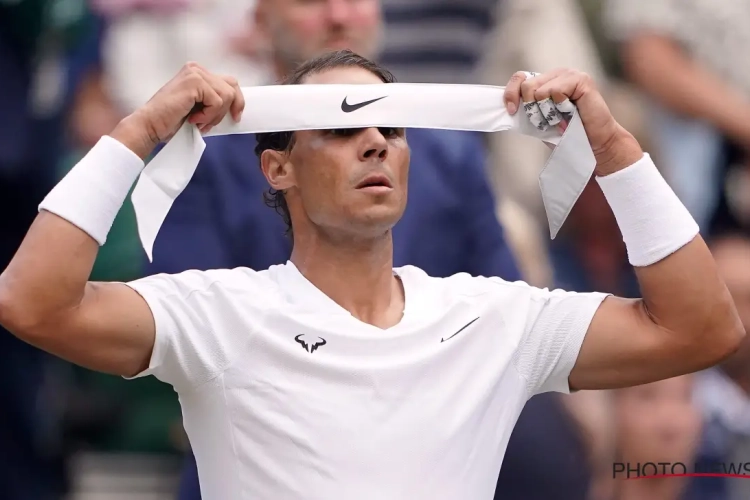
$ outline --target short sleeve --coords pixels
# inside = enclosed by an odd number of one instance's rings
[[[133,281],[126,284],[144,298],[151,310],[154,318],[156,334],[155,342],[148,369],[132,378],[137,378],[152,375],[158,379],[173,386],[179,392],[184,392],[199,386],[217,376],[228,366],[232,354],[238,347],[237,340],[227,336],[228,329],[223,327],[231,313],[222,309],[218,304],[229,304],[229,301],[219,300],[226,293],[221,283],[211,272],[188,271],[174,275],[160,274]]]
[[[608,294],[598,293],[579,293],[563,291],[531,288],[530,303],[528,307],[524,333],[514,357],[514,364],[521,376],[526,380],[529,397],[546,392],[570,393],[570,389],[568,379],[577,359],[585,337],[592,320],[599,307]]]

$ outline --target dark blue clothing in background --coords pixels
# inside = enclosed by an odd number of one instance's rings
[[[466,132],[423,130],[408,130],[407,137],[411,150],[408,203],[404,216],[394,229],[394,266],[415,265],[434,276],[445,277],[460,272],[488,276],[498,276],[511,282],[521,278],[495,213],[496,205],[486,175],[485,149],[480,135]],[[205,153],[192,181],[176,201],[159,234],[154,249],[154,263],[147,267],[147,275],[161,272],[174,273],[190,269],[230,268],[243,266],[259,270],[289,260],[291,245],[281,218],[263,203],[263,192],[269,188],[254,154],[255,137],[248,135],[208,138]],[[200,499],[200,493],[195,461],[191,454],[188,459],[181,486],[180,496],[182,500]]]
[[[44,14],[51,6],[49,1],[37,0],[24,2],[0,2],[0,108],[3,117],[0,126],[0,230],[0,270],[6,267],[17,250],[37,214],[37,206],[54,185],[57,166],[64,151],[66,100],[62,99],[40,113],[32,104],[40,37],[53,30],[46,23]],[[61,362],[45,352],[23,342],[0,327],[0,499],[5,500],[55,500],[62,497],[67,487],[64,450],[61,444],[62,414],[56,399],[48,397],[51,391],[59,390],[60,381],[55,373]],[[58,44],[59,56],[58,62],[64,74],[69,76],[73,57],[70,52],[81,40],[76,38]],[[76,80],[72,78],[46,82],[51,86],[59,83],[62,92],[69,94]]]

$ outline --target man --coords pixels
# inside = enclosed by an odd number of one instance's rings
[[[486,150],[480,135],[468,132],[417,129],[408,131],[412,162],[409,171],[409,204],[394,231],[394,266],[415,265],[432,276],[445,277],[461,272],[486,276],[498,276],[509,281],[521,279],[495,212],[495,201],[487,178]],[[244,267],[263,269],[286,262],[291,252],[291,239],[285,236],[286,228],[282,220],[263,204],[263,194],[269,187],[255,157],[247,153],[255,147],[256,138],[250,134],[207,138],[208,146],[192,180],[171,209],[155,246],[153,264],[147,267],[148,274],[181,272],[186,270]],[[308,3],[287,0],[273,1],[261,0],[252,14],[255,44],[268,46],[276,80],[292,72],[300,62],[339,47],[349,47],[366,56],[376,56],[383,24],[379,0],[342,1],[330,0]],[[189,453],[178,496],[182,500],[200,499],[199,484],[194,456]]]
[[[286,206],[295,243],[289,263],[259,271],[242,268],[154,276],[126,284],[87,282],[91,267],[117,212],[156,144],[170,138],[186,121],[205,133],[229,115],[239,121],[245,99],[235,79],[217,76],[190,63],[143,107],[128,117],[61,181],[40,206],[41,212],[10,265],[0,277],[0,323],[23,340],[90,369],[132,377],[152,374],[176,388],[183,408],[185,426],[197,458],[204,498],[492,498],[504,450],[514,423],[527,399],[535,393],[610,388],[642,384],[695,371],[723,360],[736,349],[745,335],[732,300],[694,223],[633,137],[617,124],[588,76],[565,69],[528,79],[524,73],[514,75],[505,92],[506,108],[514,114],[522,103],[575,101],[597,162],[596,173],[620,225],[645,298],[637,300],[535,289],[524,284],[463,274],[436,279],[411,266],[393,268],[392,230],[405,208],[410,150],[403,130],[390,127],[286,132],[260,135],[257,147],[264,176]],[[370,61],[343,50],[302,64],[287,81],[293,84],[388,84],[393,76]]]

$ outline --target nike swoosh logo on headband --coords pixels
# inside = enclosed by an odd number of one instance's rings
[[[382,127],[440,129],[482,132],[498,132],[513,130],[556,146],[539,176],[540,187],[549,225],[551,239],[555,237],[596,167],[596,160],[577,112],[563,135],[556,127],[545,131],[538,130],[524,114],[510,115],[503,104],[504,87],[468,85],[417,84],[346,84],[274,85],[241,88],[247,104],[240,124],[228,116],[206,136],[318,129]],[[206,146],[203,136],[196,126],[186,122],[167,144],[144,168],[131,196],[138,225],[138,234],[149,261],[153,262],[153,247],[157,236],[175,200],[189,183],[197,169]],[[352,112],[383,99],[378,106],[376,117],[366,112]],[[348,93],[363,97],[366,102],[349,102]],[[366,96],[379,96],[373,100]],[[341,106],[331,105],[342,101]]]
[[[346,96],[341,105],[341,110],[346,113],[350,113],[357,110],[362,108],[368,105],[383,99],[388,96],[385,96],[378,98],[356,104],[348,104]]]

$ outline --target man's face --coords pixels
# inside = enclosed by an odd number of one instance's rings
[[[353,238],[375,238],[384,234],[400,219],[406,207],[410,153],[403,129],[369,128],[365,129],[299,131],[295,134],[292,150],[286,154],[267,150],[262,157],[264,171],[273,189],[284,190],[296,237],[310,224],[332,237]],[[309,76],[302,84],[384,84],[377,76],[361,68],[345,66]]]
[[[286,71],[305,61],[334,50],[348,49],[367,58],[375,57],[379,49],[382,24],[380,0],[260,0],[256,12],[256,27],[269,37],[275,57]]]
[[[699,438],[702,421],[699,410],[693,403],[693,377],[688,375],[617,391],[616,406],[618,425],[618,443],[623,455],[623,459],[630,462],[676,462],[691,463]]]

